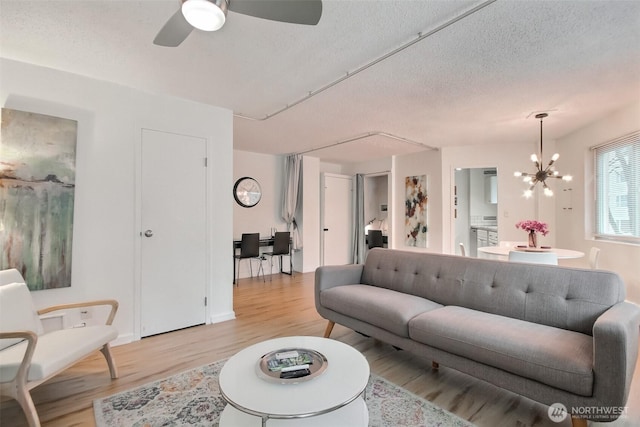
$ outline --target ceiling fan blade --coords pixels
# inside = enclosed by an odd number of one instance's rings
[[[182,13],[181,9],[178,9],[176,13],[168,20],[156,36],[153,43],[160,46],[171,47],[176,47],[182,43],[192,31],[193,27],[187,22]]]
[[[322,14],[322,0],[229,0],[229,10],[238,13],[265,19],[291,23],[311,25],[316,25],[319,21]]]

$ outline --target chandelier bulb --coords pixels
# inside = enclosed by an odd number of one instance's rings
[[[541,113],[534,116],[538,119],[540,119],[540,147],[539,156],[536,154],[531,154],[530,158],[535,164],[536,170],[532,173],[527,173],[518,171],[514,173],[514,177],[522,177],[523,181],[529,185],[529,188],[524,192],[524,196],[528,198],[532,196],[537,183],[540,182],[544,193],[548,198],[554,195],[553,191],[547,186],[546,181],[547,178],[560,178],[566,181],[571,181],[572,179],[571,175],[561,176],[553,165],[560,157],[559,153],[554,153],[546,167],[543,166],[543,132],[542,134],[543,119],[549,115],[546,113]]]

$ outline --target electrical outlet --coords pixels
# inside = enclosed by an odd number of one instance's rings
[[[82,309],[80,312],[80,318],[83,320],[91,319],[92,318],[92,314],[90,310],[91,309]]]

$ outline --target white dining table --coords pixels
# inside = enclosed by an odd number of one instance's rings
[[[521,248],[510,246],[486,246],[484,247],[480,247],[477,249],[479,253],[480,252],[488,254],[507,257],[510,251],[515,250],[520,250],[527,251],[527,248]],[[539,247],[537,251],[551,252],[557,254],[558,259],[570,259],[581,258],[585,255],[583,252],[574,250],[551,247],[545,250]]]

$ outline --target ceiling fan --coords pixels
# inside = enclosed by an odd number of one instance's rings
[[[165,24],[154,39],[153,43],[160,46],[175,47],[181,44],[191,32],[195,28],[205,31],[216,31],[224,25],[228,10],[238,13],[265,19],[298,24],[315,25],[319,22],[322,12],[322,0],[181,0],[182,6]]]

